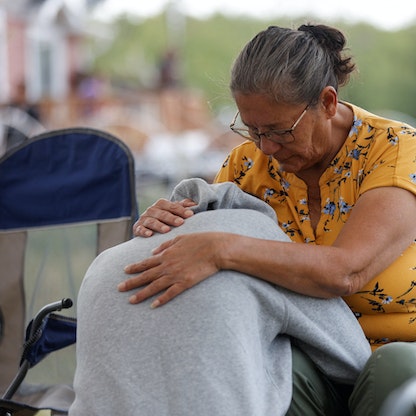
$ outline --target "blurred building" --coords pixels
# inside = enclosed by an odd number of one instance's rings
[[[0,67],[0,103],[7,103],[13,100],[21,86],[25,86],[26,96],[29,101],[38,101],[45,98],[56,100],[61,99],[67,95],[71,87],[71,81],[76,73],[80,71],[84,63],[82,49],[84,34],[84,14],[78,9],[71,7],[71,3],[63,0],[0,0],[0,59],[2,63]]]

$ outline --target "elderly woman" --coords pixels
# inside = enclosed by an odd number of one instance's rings
[[[159,246],[150,258],[126,267],[126,273],[140,273],[121,284],[118,290],[129,290],[146,285],[130,297],[131,303],[137,303],[157,294],[153,307],[164,305],[176,296],[220,270],[238,271],[307,296],[322,298],[343,297],[357,317],[374,351],[353,390],[340,386],[321,372],[297,349],[293,349],[293,396],[288,415],[340,415],[343,407],[345,414],[375,416],[385,397],[394,389],[416,374],[416,312],[415,291],[416,271],[416,130],[403,123],[385,119],[339,99],[338,88],[346,84],[354,67],[351,57],[344,54],[345,36],[337,29],[321,25],[303,25],[297,30],[271,26],[257,35],[241,51],[232,69],[231,91],[239,111],[229,127],[247,140],[231,152],[216,177],[217,182],[232,181],[243,190],[264,200],[276,211],[280,226],[295,244],[259,239],[223,232],[199,233],[181,236]],[[155,232],[167,233],[172,226],[179,226],[191,216],[192,201],[187,199],[181,202],[158,201],[142,215],[135,227],[136,235],[150,236]],[[349,409],[343,404],[349,397]]]

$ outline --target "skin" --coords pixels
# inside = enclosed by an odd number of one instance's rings
[[[159,294],[151,307],[162,305],[221,269],[230,269],[242,272],[309,296],[328,298],[353,294],[388,267],[413,241],[416,234],[416,197],[402,188],[384,187],[368,191],[360,197],[343,229],[332,246],[324,246],[288,243],[257,239],[226,233],[213,232],[179,236],[155,248],[152,257],[126,267],[124,272],[135,275],[120,284],[118,290],[125,291],[141,288],[130,297],[130,303],[138,303],[152,296]],[[353,116],[350,108],[338,102],[336,90],[327,86],[322,92],[317,105],[310,108],[294,131],[295,141],[284,146],[263,138],[258,146],[264,153],[277,159],[284,170],[294,173],[308,185],[311,222],[314,229],[319,221],[321,206],[319,179],[346,139],[353,121]],[[237,93],[234,97],[244,123],[262,132],[272,129],[284,129],[292,125],[307,103],[293,104],[278,103],[263,95],[246,95]],[[175,203],[161,199],[144,212],[135,225],[135,234],[146,237],[151,236],[155,232],[169,232],[171,226],[179,226],[194,213],[188,208],[194,204],[190,199]]]

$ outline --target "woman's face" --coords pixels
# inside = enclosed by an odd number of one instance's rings
[[[243,123],[252,131],[256,131],[260,136],[257,146],[264,153],[271,156],[277,160],[282,170],[296,174],[310,169],[321,168],[323,164],[327,164],[328,155],[332,150],[330,143],[330,119],[325,112],[317,107],[308,107],[306,102],[298,105],[278,103],[267,96],[258,94],[246,94],[236,93],[234,97]],[[280,130],[291,129],[302,114],[306,107],[306,111],[292,132],[293,139],[290,143],[282,144],[277,143],[267,138],[261,134],[273,130]]]

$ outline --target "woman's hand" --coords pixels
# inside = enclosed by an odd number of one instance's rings
[[[129,303],[136,304],[159,293],[164,292],[151,304],[153,308],[165,304],[183,292],[215,273],[219,270],[219,253],[221,253],[221,233],[208,232],[210,233],[197,233],[178,236],[162,244],[153,251],[153,256],[140,262],[129,265],[124,269],[127,274],[141,273],[138,275],[130,278],[119,284],[118,290],[123,292],[141,287],[141,289],[129,298]]]
[[[164,199],[159,199],[142,213],[140,217],[133,227],[134,236],[148,237],[152,236],[154,232],[162,233],[166,233],[170,231],[172,226],[176,227],[182,225],[185,219],[195,214],[189,208],[196,205],[196,203],[188,198],[181,201],[174,202]]]

